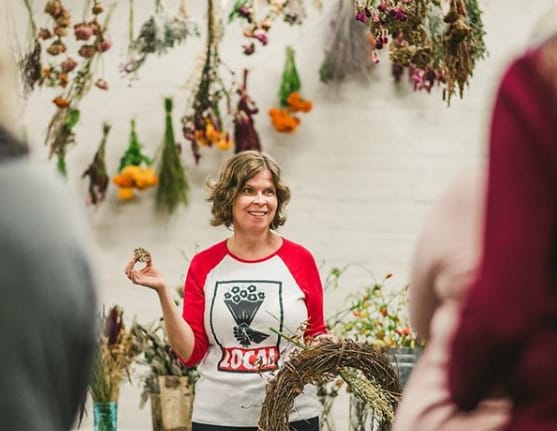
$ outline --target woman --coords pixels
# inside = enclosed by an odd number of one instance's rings
[[[314,258],[305,248],[275,233],[276,229],[285,223],[284,209],[290,198],[289,188],[282,181],[280,168],[270,156],[256,151],[244,151],[235,155],[225,163],[216,182],[209,182],[210,192],[208,201],[212,203],[212,226],[224,225],[233,229],[230,237],[197,254],[192,260],[185,280],[182,316],[174,304],[169,288],[158,270],[149,262],[144,269],[134,270],[134,259],[127,264],[126,273],[132,282],[152,288],[158,293],[170,342],[187,366],[197,365],[201,377],[197,383],[193,412],[193,431],[256,430],[267,381],[288,357],[293,347],[281,334],[291,335],[302,327],[307,340],[326,333],[323,312],[323,291],[319,273]],[[318,430],[319,405],[314,387],[308,387],[296,398],[291,417],[292,430]]]
[[[415,249],[409,291],[409,316],[413,327],[422,339],[427,340],[427,345],[412,373],[403,393],[396,415],[392,431],[501,431],[509,418],[510,404],[508,400],[487,399],[473,412],[460,412],[450,399],[447,378],[450,341],[457,321],[459,305],[470,282],[476,271],[480,253],[483,200],[485,186],[484,175],[478,171],[460,176],[434,205],[428,217]]]
[[[493,112],[489,145],[489,173],[483,255],[479,273],[471,288],[464,304],[459,325],[453,340],[449,376],[451,396],[460,409],[468,411],[474,408],[482,397],[496,385],[502,385],[513,401],[513,410],[506,431],[557,430],[557,376],[554,369],[557,359],[557,126],[557,37],[554,36],[515,59],[506,71],[500,85]]]

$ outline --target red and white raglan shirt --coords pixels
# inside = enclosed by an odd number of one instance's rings
[[[267,383],[281,366],[295,347],[283,335],[292,336],[305,326],[305,337],[312,337],[326,333],[323,311],[323,288],[315,260],[309,251],[302,246],[283,238],[283,244],[275,253],[263,259],[247,261],[230,254],[225,240],[197,254],[192,260],[185,280],[183,316],[194,332],[195,340],[192,356],[185,362],[187,366],[197,365],[200,376],[196,388],[192,421],[199,423],[226,426],[257,426]],[[295,421],[319,416],[320,406],[314,386],[307,385],[302,394],[296,397],[290,420]]]

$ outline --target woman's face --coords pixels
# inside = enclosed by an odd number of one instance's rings
[[[242,232],[255,232],[268,230],[271,223],[276,213],[278,202],[275,188],[270,171],[264,169],[248,180],[236,198],[233,205],[232,212],[233,222],[235,230]]]

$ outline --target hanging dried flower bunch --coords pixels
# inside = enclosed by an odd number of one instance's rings
[[[295,63],[295,50],[290,46],[286,46],[286,58],[280,85],[279,98],[280,108],[274,107],[269,110],[269,114],[272,123],[277,131],[287,133],[294,133],[301,121],[296,113],[301,112],[309,112],[312,108],[312,102],[303,98],[300,93],[301,85],[301,81]]]
[[[237,109],[234,115],[234,131],[235,153],[248,150],[252,150],[261,151],[261,146],[259,137],[254,124],[253,115],[257,114],[259,110],[247,92],[247,84],[248,70],[244,68],[243,77],[243,82],[242,86],[238,91],[240,97],[238,102]]]
[[[245,20],[246,24],[243,31],[244,36],[250,39],[256,39],[263,47],[267,44],[269,39],[268,34],[274,20],[278,19],[282,17],[284,21],[292,25],[297,24],[302,24],[307,14],[305,8],[304,0],[266,0],[263,9],[260,13],[261,18],[256,17],[254,0],[236,0],[228,17],[229,23],[237,18]],[[244,54],[249,55],[255,53],[255,44],[251,42],[242,46]]]
[[[83,178],[87,177],[89,181],[88,191],[89,195],[90,203],[95,206],[104,201],[109,182],[109,178],[106,167],[105,156],[106,143],[111,127],[109,123],[104,123],[102,127],[102,138],[99,146],[95,154],[92,162],[82,176]]]
[[[44,10],[53,20],[53,28],[41,28],[37,34],[43,45],[47,44],[46,52],[52,60],[43,70],[39,84],[60,90],[59,94],[52,101],[58,107],[48,126],[45,143],[50,149],[50,157],[57,155],[58,168],[61,173],[66,174],[65,158],[68,145],[75,142],[74,128],[78,122],[80,117],[79,104],[92,86],[96,61],[101,55],[111,48],[112,42],[105,33],[110,15],[108,12],[103,25],[99,21],[99,17],[104,11],[104,7],[99,0],[94,0],[93,5],[87,10],[93,15],[90,21],[85,20],[73,25],[73,36],[79,47],[77,53],[81,58],[80,63],[67,53],[68,49],[75,41],[68,41],[71,24],[71,16],[60,0],[48,0]],[[108,89],[108,84],[104,79],[100,78],[95,81],[95,86],[104,90]]]
[[[157,209],[168,214],[172,214],[180,204],[187,205],[188,201],[189,184],[187,178],[185,169],[180,159],[179,149],[175,141],[172,120],[172,108],[173,103],[171,98],[167,97],[164,102],[165,106],[165,132],[158,174],[159,178],[159,183],[157,188],[156,201]]]
[[[229,95],[231,90],[226,88],[220,74],[221,62],[219,52],[219,44],[222,34],[213,0],[208,0],[208,15],[207,40],[205,50],[199,61],[188,86],[193,88],[192,94],[193,98],[188,104],[189,108],[182,118],[182,129],[184,137],[190,142],[196,165],[201,157],[200,147],[210,147],[215,146],[221,150],[227,150],[233,146],[230,135],[225,129],[221,112],[221,105],[225,102],[228,112],[231,112]]]
[[[118,197],[122,200],[130,200],[135,198],[135,192],[144,190],[158,184],[158,178],[152,166],[152,160],[143,154],[141,149],[141,145],[137,136],[135,120],[132,119],[129,144],[123,156],[121,157],[117,175],[113,176],[112,182],[118,186]]]
[[[319,70],[320,79],[323,83],[334,82],[341,82],[348,78],[353,77],[362,81],[367,81],[373,69],[373,65],[368,58],[371,54],[371,48],[368,36],[367,26],[363,23],[354,19],[354,0],[339,0],[335,15],[332,21],[331,37],[323,61]]]
[[[29,16],[29,24],[31,31],[32,37],[27,50],[21,57],[19,61],[19,67],[22,73],[24,94],[31,92],[40,80],[42,75],[41,54],[42,48],[39,39],[33,11],[30,0],[23,0]]]
[[[398,82],[406,69],[415,90],[424,90],[429,92],[436,83],[443,87],[443,98],[449,105],[452,96],[458,92],[462,99],[464,87],[468,85],[477,61],[485,57],[487,52],[483,38],[485,33],[477,0],[448,0],[448,12],[444,11],[442,0],[380,0],[376,5],[374,0],[356,0],[356,19],[369,25],[371,42],[374,49],[372,53],[372,62],[379,63],[379,50],[387,46],[392,64],[392,74]]]
[[[143,23],[137,38],[133,38],[133,0],[130,0],[129,27],[129,34],[130,38],[128,55],[129,59],[122,68],[122,72],[125,74],[135,73],[142,66],[149,55],[154,54],[161,55],[166,54],[168,50],[185,42],[188,37],[193,36],[199,36],[199,32],[196,24],[190,20],[187,12],[185,0],[181,1],[180,7],[177,13],[173,15],[169,13],[161,0],[155,0],[155,13]]]
[[[128,331],[123,320],[123,308],[114,305],[107,314],[104,310],[99,317],[102,331],[98,338],[96,355],[94,363],[92,379],[89,385],[89,391],[94,402],[103,402],[118,401],[120,387],[124,378],[129,376],[130,367],[136,358],[142,351],[142,346],[136,336],[135,322]]]

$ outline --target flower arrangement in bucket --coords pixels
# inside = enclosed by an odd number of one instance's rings
[[[166,430],[191,429],[191,415],[194,392],[193,388],[198,376],[196,368],[189,368],[184,365],[170,346],[162,319],[146,325],[138,324],[134,326],[134,334],[144,347],[143,354],[138,360],[138,364],[146,366],[148,370],[141,378],[142,388],[140,403],[141,409],[150,398],[153,430],[162,431]]]
[[[142,347],[135,335],[134,322],[130,330],[126,328],[123,319],[123,309],[116,305],[107,312],[103,309],[99,317],[102,330],[98,337],[97,348],[92,377],[89,387],[89,392],[93,401],[94,415],[94,431],[117,431],[117,409],[120,386],[126,376],[130,380],[130,368],[137,356],[141,353]]]
[[[356,275],[364,278],[364,285],[349,296],[345,307],[328,318],[327,322],[330,332],[345,338],[352,339],[358,342],[369,344],[379,351],[386,353],[398,374],[401,386],[404,386],[423,347],[423,343],[412,329],[409,322],[407,312],[407,286],[397,288],[389,286],[389,281],[394,277],[390,273],[378,280],[371,270],[362,265],[354,264],[349,264],[342,267],[334,267],[330,269],[325,278],[326,287],[339,288],[348,277],[347,272],[352,269],[357,269],[362,272]],[[368,422],[375,420],[368,407],[356,397],[350,397],[350,422],[353,430],[359,430],[368,429]],[[329,385],[328,387],[320,388],[322,400],[331,402],[329,398],[338,395],[338,386]]]
[[[398,289],[388,286],[388,281],[394,276],[390,273],[384,276],[382,280],[377,280],[372,271],[361,265],[350,264],[341,268],[335,267],[328,272],[325,281],[328,287],[338,288],[341,283],[341,277],[350,269],[357,266],[370,281],[349,296],[347,306],[328,318],[328,324],[330,331],[340,336],[355,339],[356,341],[369,343],[379,350],[388,352],[394,349],[421,349],[423,343],[411,328],[407,312],[407,286]]]

